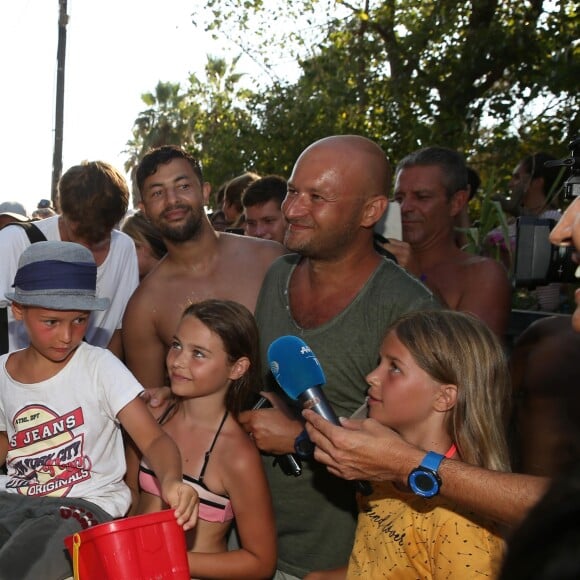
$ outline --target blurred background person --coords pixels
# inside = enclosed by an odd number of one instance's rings
[[[38,220],[39,219],[44,219],[58,214],[52,204],[51,200],[47,199],[41,199],[38,203],[36,209],[32,213],[32,219]]]
[[[545,162],[557,160],[553,156],[542,151],[525,157],[518,163],[513,172],[509,183],[510,197],[499,199],[504,211],[512,215],[512,219],[508,226],[509,239],[506,243],[502,228],[496,228],[487,235],[485,242],[485,255],[493,255],[497,253],[497,248],[504,264],[513,271],[512,261],[516,254],[517,223],[515,219],[520,216],[527,216],[558,221],[562,215],[557,205],[563,178],[563,173],[560,167],[545,167]],[[540,286],[530,293],[537,303],[537,309],[550,312],[557,311],[560,305],[562,285],[557,282]]]
[[[287,224],[281,209],[281,204],[286,196],[287,188],[287,182],[283,177],[275,175],[269,175],[254,181],[247,186],[242,195],[242,202],[245,218],[245,233],[250,236],[277,241],[283,245]]]
[[[235,228],[239,228],[243,227],[243,217],[242,194],[248,185],[261,177],[257,174],[252,172],[246,172],[235,177],[228,182],[224,189],[224,193],[222,209],[225,215],[228,225],[228,229]]]
[[[227,227],[227,221],[223,210],[219,209],[219,210],[212,212],[209,216],[210,221],[216,231],[225,231]]]
[[[167,249],[159,232],[144,215],[140,210],[126,217],[122,223],[121,230],[133,239],[137,254],[140,281],[156,266],[160,259],[164,257],[167,252]]]
[[[9,223],[17,221],[23,222],[30,221],[25,208],[21,203],[13,201],[7,201],[0,203],[0,228]]]

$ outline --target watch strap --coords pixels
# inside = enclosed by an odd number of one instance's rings
[[[437,473],[441,463],[445,456],[441,454],[431,451],[429,451],[425,456],[421,462],[420,466],[428,469],[436,473]]]

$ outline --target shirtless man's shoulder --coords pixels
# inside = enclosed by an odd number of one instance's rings
[[[448,280],[452,280],[454,284],[461,286],[476,283],[480,277],[497,277],[503,280],[507,280],[507,272],[504,266],[495,260],[490,258],[459,250],[455,255],[449,257],[449,259],[439,263],[426,274],[430,277],[434,276]]]
[[[254,310],[261,283],[271,263],[278,257],[286,252],[285,247],[276,242],[221,233],[214,257],[204,256],[203,262],[184,265],[173,262],[168,256],[144,279],[130,300],[127,319],[131,325],[137,319],[141,320],[140,326],[146,318],[150,328],[167,346],[172,338],[183,310],[192,303],[211,298],[228,299],[243,303],[250,311]]]
[[[511,287],[508,275],[505,267],[494,259],[471,254],[463,251],[458,251],[455,255],[438,264],[426,273],[426,283],[440,295],[449,308],[457,310],[469,311],[481,318],[500,336],[505,332],[510,308]]]
[[[256,264],[260,267],[266,266],[267,269],[275,259],[281,255],[289,252],[282,244],[272,240],[267,240],[249,236],[240,235],[225,233],[221,233],[219,238],[220,250],[224,258],[230,258],[235,260],[242,259],[247,262]]]
[[[458,263],[458,267],[469,283],[476,283],[481,278],[485,278],[487,282],[493,281],[500,282],[508,282],[508,274],[504,265],[492,258],[471,254],[467,252],[462,252],[464,255],[464,260]]]

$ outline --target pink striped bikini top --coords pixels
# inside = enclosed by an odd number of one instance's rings
[[[226,411],[209,449],[205,454],[204,462],[198,479],[183,473],[183,482],[194,488],[198,494],[200,502],[199,507],[199,518],[205,521],[223,523],[234,519],[234,515],[231,503],[228,497],[215,493],[208,489],[203,480],[210,456],[219,435],[229,412]],[[139,468],[139,484],[141,489],[146,492],[159,497],[161,496],[161,491],[159,482],[155,474],[149,467],[143,459]],[[171,409],[168,409],[159,420],[161,424]]]

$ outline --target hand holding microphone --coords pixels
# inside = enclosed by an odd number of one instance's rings
[[[327,381],[319,361],[308,345],[298,337],[289,335],[280,337],[271,343],[267,353],[269,365],[273,375],[280,386],[289,397],[300,402],[303,408],[312,410],[328,421],[340,427],[340,422],[321,387]],[[367,481],[357,481],[357,489],[365,495],[369,495],[373,490]]]

